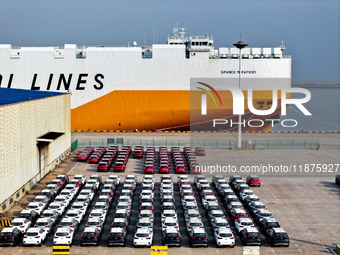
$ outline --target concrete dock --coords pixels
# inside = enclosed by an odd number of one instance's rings
[[[236,151],[224,149],[206,149],[207,156],[197,157],[201,168],[206,170],[203,174],[210,179],[214,175],[223,175],[228,180],[231,175],[238,174],[244,178],[251,173],[259,176],[262,182],[261,187],[252,188],[266,205],[290,236],[290,247],[270,247],[265,241],[260,250],[260,254],[335,254],[337,245],[340,239],[340,187],[334,183],[335,175],[340,173],[340,150],[336,149],[267,149]],[[5,215],[9,217],[17,216],[20,211],[58,174],[67,174],[71,177],[77,174],[83,174],[88,177],[92,174],[97,174],[95,165],[76,161],[76,157],[80,149],[78,149],[68,158],[49,174],[15,206]],[[106,139],[111,137],[129,139],[188,139],[189,133],[73,133],[72,140],[81,139]],[[236,239],[235,248],[216,248],[213,242],[209,244],[209,248],[192,248],[187,245],[185,237],[182,248],[169,248],[169,254],[207,254],[211,255],[220,253],[235,254],[241,254],[244,248],[233,228]],[[316,139],[324,143],[340,143],[340,134],[244,134],[243,137],[250,140],[259,139]],[[151,251],[147,248],[134,248],[130,245],[125,248],[108,248],[103,240],[99,247],[81,247],[75,243],[71,249],[71,254],[95,254],[100,253],[145,254]],[[50,237],[42,247],[0,247],[0,254],[51,254],[52,238]],[[126,171],[120,175],[123,181],[126,174],[134,174],[138,176],[138,181],[142,181],[143,171],[143,159],[137,159],[129,158]],[[154,245],[162,245],[159,235],[159,226],[155,226],[158,237],[154,239]],[[117,174],[111,171],[107,173],[100,173],[104,180],[111,174]],[[235,139],[236,134],[222,134],[231,139]],[[156,183],[160,182],[160,174],[155,174]],[[176,184],[177,176],[172,173],[173,179]],[[260,172],[247,172],[247,169],[254,171],[260,169]],[[156,185],[155,196],[159,196],[158,191]],[[229,172],[234,168],[237,172]],[[176,196],[176,201],[180,198]],[[81,233],[77,233],[78,238]]]

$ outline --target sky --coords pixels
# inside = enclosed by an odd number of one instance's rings
[[[87,45],[126,45],[135,41],[140,45],[156,43],[166,43],[168,34],[172,34],[172,29],[178,22],[180,27],[185,27],[188,35],[213,35],[216,47],[230,47],[239,40],[242,32],[242,40],[249,44],[249,47],[274,47],[280,45],[280,39],[284,37],[286,49],[285,54],[292,56],[292,77],[299,79],[340,80],[340,19],[340,0],[211,0],[207,1],[196,0],[39,0],[0,0],[0,44],[11,44],[15,46],[60,46],[70,43],[75,43],[80,46]]]

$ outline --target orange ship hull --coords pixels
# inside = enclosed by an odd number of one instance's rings
[[[238,116],[233,115],[232,111],[232,94],[228,91],[224,91],[220,93],[223,106],[215,105],[212,100],[208,100],[207,105],[208,113],[203,119],[200,113],[200,105],[201,91],[163,90],[143,91],[119,90],[110,93],[76,108],[71,110],[71,126],[72,130],[97,131],[95,130],[117,131],[132,130],[130,131],[183,130],[190,130],[207,129],[207,125],[199,125],[202,121],[206,123],[215,118],[223,118],[237,120]],[[271,91],[256,91],[253,95],[253,104],[255,108],[261,104],[263,109],[271,108]],[[244,90],[245,98],[245,114],[243,118],[248,119],[250,118],[259,119],[279,118],[280,108],[280,101],[275,112],[268,116],[254,116],[250,113],[246,103],[247,99],[247,94]],[[248,127],[241,129],[244,131],[269,131],[272,127],[272,122],[267,122],[261,127],[254,128]],[[222,128],[224,131],[230,128]]]

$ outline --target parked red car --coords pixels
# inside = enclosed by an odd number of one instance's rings
[[[125,166],[124,162],[116,162],[114,166],[114,171],[119,171],[124,172],[125,170],[126,164]]]
[[[231,219],[235,221],[239,219],[240,218],[248,218],[248,215],[244,209],[238,208],[240,209],[231,209],[230,211],[230,215]]]
[[[196,147],[195,152],[196,155],[199,156],[205,156],[206,154],[206,153],[203,147]]]
[[[159,173],[164,173],[169,174],[169,169],[168,165],[161,165],[159,169]]]
[[[111,165],[107,162],[101,162],[103,163],[99,163],[97,167],[97,171],[100,172],[108,172]]]
[[[142,145],[139,145],[135,146],[133,154],[133,158],[142,158],[144,153],[144,147]]]
[[[80,153],[78,156],[78,161],[87,161],[88,157],[89,157],[88,153],[83,152],[85,153]]]
[[[175,173],[178,174],[185,174],[186,172],[184,165],[180,165],[180,164],[176,166],[175,167]]]
[[[248,186],[256,186],[260,187],[261,183],[261,182],[258,176],[253,175],[249,175],[246,179],[246,184],[248,184]]]
[[[147,174],[154,174],[154,166],[149,164],[147,165],[145,165],[144,169],[144,173]]]

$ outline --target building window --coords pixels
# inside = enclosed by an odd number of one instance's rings
[[[2,210],[5,210],[7,206],[5,205],[7,204],[3,204],[2,206]]]
[[[9,203],[10,204],[14,203],[13,202],[13,198],[10,198]]]
[[[17,199],[20,195],[19,191],[16,195],[16,197]]]

